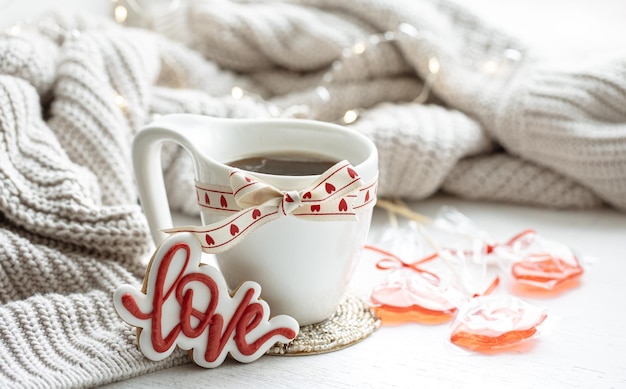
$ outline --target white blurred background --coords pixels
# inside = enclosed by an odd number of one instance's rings
[[[9,0],[0,0],[0,28],[5,29],[19,22],[34,18],[46,10],[51,8],[58,9],[65,9],[84,10],[102,15],[111,16],[113,8],[113,1],[109,0]]]
[[[486,18],[491,23],[525,40],[549,55],[563,55],[594,51],[609,51],[620,50],[626,53],[626,1],[622,0],[469,0],[462,3],[477,14]]]
[[[579,55],[600,51],[604,52],[621,50],[626,52],[626,0],[471,0],[461,2],[490,23],[522,39],[548,55],[561,57],[565,56],[574,59]],[[34,19],[48,8],[86,11],[113,18],[115,5],[133,5],[139,9],[148,9],[154,7],[164,9],[179,1],[211,1],[208,0],[30,0],[0,0],[0,30],[7,29],[18,23]]]

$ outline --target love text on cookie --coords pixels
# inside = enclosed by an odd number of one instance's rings
[[[194,362],[203,367],[215,367],[220,365],[229,352],[239,362],[251,362],[259,358],[277,341],[288,342],[294,339],[299,329],[297,321],[289,316],[279,315],[269,320],[269,307],[264,301],[259,300],[261,289],[257,283],[250,281],[244,282],[231,297],[222,274],[214,267],[200,264],[201,252],[200,244],[191,233],[178,233],[166,239],[157,250],[147,270],[142,291],[130,285],[123,285],[116,290],[114,298],[115,308],[124,321],[141,329],[138,333],[140,349],[146,357],[152,360],[162,360],[171,354],[177,346],[185,350],[190,350]]]

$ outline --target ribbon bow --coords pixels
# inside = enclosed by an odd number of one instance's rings
[[[396,270],[404,268],[412,270],[420,274],[433,283],[439,283],[440,277],[436,274],[419,266],[435,259],[440,255],[437,252],[411,263],[407,263],[402,259],[394,254],[373,246],[367,245],[366,248],[384,255],[386,256],[382,258],[376,263],[376,268],[380,270]]]
[[[322,174],[307,189],[282,191],[242,170],[232,169],[230,175],[230,188],[217,187],[201,183],[196,184],[198,202],[200,206],[231,215],[211,225],[177,227],[164,230],[165,233],[192,232],[202,244],[202,250],[207,253],[218,253],[228,250],[257,228],[269,222],[289,215],[314,221],[357,220],[356,209],[374,204],[376,183],[365,185],[351,164],[346,161],[340,161]]]

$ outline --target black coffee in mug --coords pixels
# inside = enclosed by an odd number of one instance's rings
[[[328,157],[313,154],[293,153],[281,153],[261,156],[255,156],[237,160],[227,163],[227,165],[247,171],[274,175],[295,176],[318,175],[323,173],[339,161],[330,161]]]

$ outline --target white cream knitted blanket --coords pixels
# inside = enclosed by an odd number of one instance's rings
[[[358,118],[350,127],[371,137],[380,149],[380,195],[420,199],[440,190],[468,198],[567,208],[609,206],[626,211],[626,55],[555,66],[539,59],[518,41],[492,29],[448,0],[354,0],[250,1],[206,0],[193,2],[164,21],[153,21],[152,30],[132,29],[83,15],[54,14],[0,36],[0,387],[79,387],[100,385],[189,361],[180,351],[161,363],[146,360],[137,349],[134,330],[123,323],[112,309],[112,291],[122,283],[140,284],[143,273],[141,263],[153,248],[137,197],[130,165],[130,143],[134,133],[156,115],[183,112],[227,117],[285,116],[340,121],[346,111],[358,112]],[[190,162],[182,151],[168,148],[163,157],[172,208],[195,214]]]

